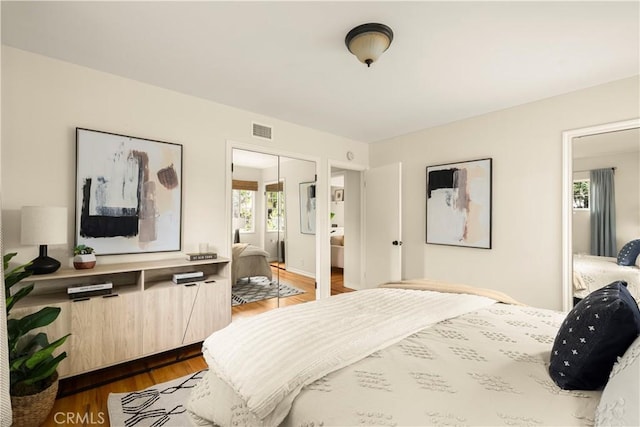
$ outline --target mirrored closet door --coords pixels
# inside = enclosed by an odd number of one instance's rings
[[[232,259],[232,292],[234,316],[251,315],[284,305],[288,305],[315,299],[315,206],[316,202],[315,187],[315,162],[235,148],[233,152],[232,199]]]
[[[617,280],[625,280],[628,284],[628,288],[637,299],[640,294],[640,269],[636,266],[619,265],[617,258],[618,253],[625,244],[640,237],[640,129],[634,128],[577,137],[572,139],[572,166],[573,206],[571,222],[571,237],[573,257],[573,297],[575,302],[597,289]]]

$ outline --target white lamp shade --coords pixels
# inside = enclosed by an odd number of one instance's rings
[[[25,245],[44,245],[63,244],[67,242],[67,207],[62,207],[24,206],[21,211],[21,243]]]
[[[390,39],[384,34],[377,32],[367,32],[356,36],[351,40],[348,47],[351,52],[363,63],[368,63],[365,61],[369,60],[374,63],[383,52],[387,50],[390,45]]]

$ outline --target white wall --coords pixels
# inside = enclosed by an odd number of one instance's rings
[[[310,277],[316,277],[315,259],[316,255],[316,235],[301,233],[300,210],[300,183],[315,181],[315,163],[308,161],[288,158],[281,160],[279,170],[280,178],[284,180],[286,217],[285,242],[285,264],[287,270]],[[276,181],[278,172],[277,168],[271,168],[264,171],[264,182]],[[278,233],[267,233],[268,241],[264,243],[266,248],[275,243],[278,238]],[[316,201],[320,200],[316,195]]]
[[[426,277],[493,288],[506,292],[527,304],[558,309],[562,308],[561,199],[562,165],[562,131],[638,117],[640,113],[639,77],[630,78],[417,132],[371,145],[370,165],[374,167],[397,161],[403,161],[403,278]],[[426,165],[493,157],[493,249],[487,250],[425,244],[425,219]]]
[[[344,201],[340,202],[344,208],[344,238],[345,242],[344,249],[344,286],[349,288],[358,289],[364,288],[361,265],[362,265],[361,249],[362,239],[362,227],[361,216],[362,194],[361,196],[362,183],[361,178],[362,174],[360,171],[344,170],[345,177],[344,190]]]
[[[209,242],[218,248],[219,254],[228,256],[231,240],[227,222],[229,202],[225,196],[225,178],[228,171],[226,148],[229,141],[317,157],[319,162],[318,192],[322,201],[328,199],[328,170],[328,159],[343,159],[347,151],[353,151],[357,159],[368,159],[369,146],[363,143],[131,80],[12,48],[3,45],[2,78],[2,174],[4,251],[16,250],[20,253],[15,261],[27,261],[37,255],[37,247],[22,247],[19,242],[19,211],[21,206],[35,204],[68,206],[73,213],[75,188],[75,126],[183,144],[184,148],[183,202],[183,252],[197,252],[199,242]],[[74,219],[69,215],[68,243],[60,247],[50,246],[50,255],[70,264],[73,241]],[[251,137],[251,121],[273,125],[276,140],[267,142]],[[175,257],[176,253],[150,255],[99,257],[101,263]],[[320,261],[328,263],[328,206],[320,204],[318,215],[327,217],[318,227],[325,238],[326,259]]]
[[[638,153],[616,153],[608,155],[601,155],[597,157],[579,158],[573,160],[573,170],[578,171],[615,167],[614,181],[615,185],[616,222],[616,250],[618,251],[629,241],[640,237],[640,198],[638,193],[640,170],[640,165]],[[590,215],[589,210],[574,210],[573,215],[572,231],[573,253],[590,254]],[[573,179],[589,179],[589,172],[576,172]]]

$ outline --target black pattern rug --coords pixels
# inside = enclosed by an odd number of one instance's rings
[[[193,388],[208,370],[203,370],[174,380],[156,385],[140,391],[125,393],[110,393],[107,404],[111,426],[138,427],[183,427],[191,424],[187,415],[185,405]]]
[[[238,280],[232,287],[232,306],[239,305],[272,298],[278,297],[282,298],[305,293],[305,291],[283,283],[279,283],[274,280],[270,281],[267,277],[262,276],[258,277],[244,278]]]

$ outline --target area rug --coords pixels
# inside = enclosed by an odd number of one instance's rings
[[[182,427],[191,425],[186,410],[185,406],[192,389],[208,370],[204,370],[167,382],[155,385],[140,391],[125,393],[110,393],[107,404],[111,426],[124,427]]]
[[[238,280],[232,287],[232,305],[234,306],[262,300],[278,297],[282,298],[305,293],[305,291],[283,283],[278,283],[276,280],[270,281],[267,277],[262,276],[258,277],[244,278]]]

